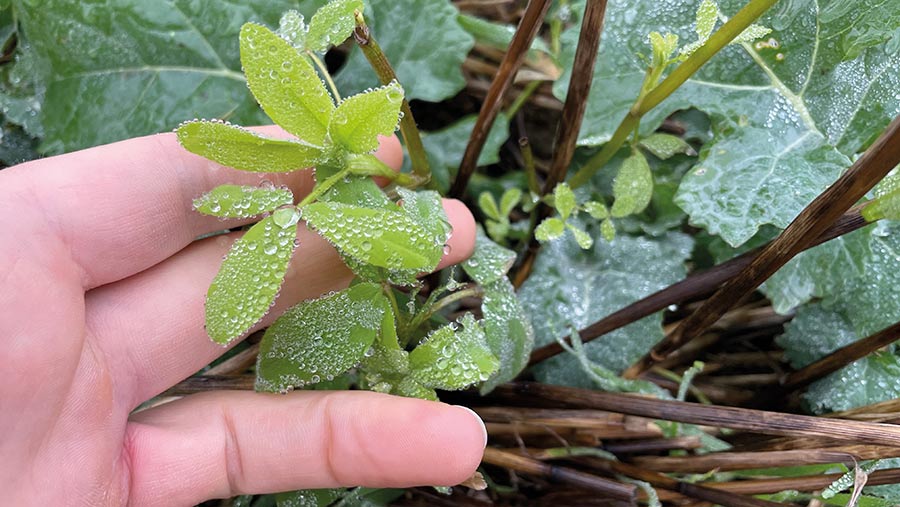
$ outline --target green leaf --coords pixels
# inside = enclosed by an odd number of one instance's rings
[[[554,240],[559,238],[565,233],[565,222],[559,218],[553,217],[549,217],[540,223],[535,230],[535,238],[542,243]]]
[[[398,126],[400,110],[404,96],[403,88],[396,81],[386,86],[356,95],[345,100],[335,110],[328,128],[332,140],[353,153],[368,153],[374,151],[379,145],[377,135],[387,136],[392,134]]]
[[[706,41],[711,34],[718,20],[719,10],[717,3],[713,0],[702,0],[696,12],[695,29],[697,36],[700,41]]]
[[[516,26],[499,24],[477,17],[464,14],[460,14],[457,19],[459,25],[474,37],[478,43],[484,44],[493,47],[497,49],[506,50],[511,42],[516,30]],[[539,51],[549,55],[552,53],[550,49],[541,37],[537,37],[532,41],[530,52],[532,57],[535,51]]]
[[[487,345],[494,356],[499,359],[499,369],[480,388],[481,394],[486,394],[502,383],[512,380],[527,366],[534,343],[534,331],[517,298],[513,287],[507,278],[501,276],[489,283],[481,282],[484,292],[482,307],[483,318],[481,322]]]
[[[678,36],[674,34],[668,33],[664,35],[654,31],[649,34],[649,40],[652,51],[652,60],[651,64],[653,67],[664,68],[668,64],[673,53],[677,47],[678,40]]]
[[[870,222],[882,219],[896,220],[900,220],[900,173],[887,176],[875,189],[875,195],[873,201],[862,210],[862,214],[865,219]]]
[[[755,24],[751,24],[732,41],[731,44],[739,44],[748,43],[765,36],[773,31],[769,28]]]
[[[454,95],[465,87],[465,80],[461,71],[462,64],[474,44],[473,37],[460,27],[457,20],[458,11],[450,2],[430,0],[408,0],[401,2],[393,0],[368,0],[365,12],[365,18],[368,26],[395,70],[399,82],[403,83],[409,100],[417,99],[435,102],[439,102]],[[336,81],[343,94],[348,95],[364,90],[379,82],[359,48],[353,47],[347,62],[336,77]]]
[[[435,244],[432,236],[420,225],[403,212],[380,209],[373,209],[331,202],[317,202],[304,207],[302,211],[303,218],[308,224],[345,254],[367,264],[392,269],[410,269],[429,270],[434,268],[436,264],[434,252],[436,248],[438,261],[443,243]]]
[[[583,207],[586,212],[594,219],[601,220],[609,217],[609,212],[606,206],[602,203],[595,201],[590,201],[585,203]]]
[[[447,242],[452,231],[452,227],[443,206],[443,199],[438,192],[425,190],[419,191],[413,191],[399,186],[396,190],[399,197],[400,211],[405,214],[425,231],[427,238],[427,243],[420,249],[420,253],[428,257],[428,270],[434,269],[445,253]]]
[[[355,27],[354,11],[363,11],[363,0],[332,0],[318,10],[311,20],[306,41],[307,48],[313,51],[326,51],[329,47],[340,45],[350,36]]]
[[[238,33],[243,22],[252,20],[275,25],[282,12],[297,4],[292,0],[249,0],[237,2],[166,0],[147,2],[106,2],[87,9],[82,3],[63,0],[48,0],[37,7],[29,1],[15,0],[12,4],[21,27],[16,64],[37,88],[30,98],[18,97],[10,107],[19,108],[33,124],[39,119],[46,133],[42,151],[54,153],[76,150],[132,137],[171,130],[181,122],[199,117],[228,119],[237,123],[253,125],[264,121],[246,86],[238,58]]]
[[[363,283],[322,298],[304,302],[290,309],[269,327],[262,339],[257,367],[256,389],[260,391],[279,392],[329,379],[346,371],[362,360],[379,335],[386,301],[378,284]]]
[[[847,289],[850,281],[862,276],[871,257],[871,228],[847,234],[799,254],[766,281],[762,291],[772,300],[774,310],[785,315],[794,308],[815,298],[821,298],[840,293]]]
[[[294,10],[290,10],[283,14],[279,22],[279,27],[276,33],[281,37],[288,41],[294,48],[301,50],[306,47],[306,38],[309,27],[306,25],[304,15],[298,11]]]
[[[286,172],[314,166],[322,154],[322,149],[295,140],[268,138],[238,126],[219,121],[192,121],[179,125],[176,131],[179,142],[189,151],[224,165],[242,170],[258,172]]]
[[[482,229],[477,228],[475,249],[472,255],[460,265],[469,277],[483,286],[490,284],[504,277],[513,264],[516,258],[515,252],[499,245],[487,237]]]
[[[683,263],[691,256],[692,242],[688,236],[676,233],[670,233],[660,238],[636,238],[623,235],[607,245],[590,250],[583,250],[568,238],[545,245],[535,264],[532,274],[519,290],[519,299],[534,328],[537,346],[555,343],[557,338],[569,335],[572,328],[580,329],[635,301],[682,279],[686,273]],[[660,312],[584,345],[586,355],[592,361],[614,371],[624,369],[648,351],[650,347],[663,337]],[[543,382],[592,388],[594,382],[580,369],[577,358],[570,355],[563,355],[546,360],[535,367],[535,376]]]
[[[344,489],[308,489],[276,494],[275,499],[277,507],[327,507],[342,496]]]
[[[696,154],[692,147],[686,141],[679,137],[673,135],[661,133],[655,133],[640,140],[639,145],[660,159],[667,159],[679,153],[683,154],[694,155]]]
[[[632,155],[625,159],[613,183],[613,193],[615,200],[610,212],[612,217],[622,217],[643,211],[650,202],[653,194],[653,177],[648,162],[642,153],[635,151]]]
[[[674,111],[695,107],[711,116],[714,138],[704,148],[705,158],[686,176],[676,202],[688,212],[692,223],[724,236],[734,246],[749,238],[762,225],[771,224],[783,227],[850,164],[849,158],[869,144],[900,111],[900,99],[893,90],[900,89],[900,58],[893,27],[900,18],[900,5],[896,2],[869,4],[858,0],[843,2],[833,0],[826,2],[780,2],[757,22],[774,30],[765,41],[726,47],[664,102],[641,119],[641,136],[650,134]],[[657,2],[612,0],[607,8],[602,48],[594,77],[579,142],[593,145],[605,143],[633,104],[646,72],[645,65],[635,55],[646,47],[645,33],[660,29],[679,35],[682,40],[693,39],[697,0],[679,0],[662,5]],[[578,40],[576,27],[563,33],[561,62],[570,67]],[[720,8],[725,16],[731,16],[746,2],[724,0]],[[570,75],[569,71],[553,85],[556,96],[564,97]]]
[[[250,90],[268,116],[284,129],[310,144],[323,147],[328,128],[329,120],[335,108],[333,101],[311,63],[284,39],[262,25],[247,23],[241,30],[240,40],[241,60]]]
[[[803,397],[814,413],[845,410],[900,397],[900,360],[892,353],[875,353],[851,364],[812,384]],[[863,337],[855,331],[851,322],[843,313],[827,309],[818,303],[799,308],[795,318],[785,326],[785,333],[776,340],[785,349],[787,357],[795,368],[800,368],[822,357]]]
[[[570,215],[577,208],[577,202],[574,193],[567,183],[563,182],[558,184],[554,189],[554,207],[559,213],[563,221],[567,220]]]
[[[208,290],[206,302],[206,330],[212,340],[224,346],[246,332],[266,314],[276,298],[293,252],[298,218],[296,209],[284,209],[277,219],[275,215],[265,218],[256,224],[234,243]],[[288,219],[283,219],[285,214],[289,215]]]
[[[486,216],[496,221],[501,221],[503,216],[501,214],[494,196],[488,191],[484,191],[479,195],[478,200],[479,207]]]
[[[616,234],[616,230],[614,225],[611,219],[607,218],[601,222],[601,235],[606,241],[610,242],[614,239]]]
[[[506,190],[501,196],[500,211],[501,216],[508,217],[521,200],[523,194],[521,189],[517,187],[513,187]]]
[[[231,185],[221,185],[193,201],[194,208],[201,213],[224,218],[247,218],[276,210],[277,208],[293,204],[293,194],[289,189]]]
[[[572,233],[575,239],[577,244],[583,249],[590,249],[593,245],[593,238],[585,231],[571,224],[566,224],[567,229]]]
[[[486,342],[483,330],[470,314],[466,314],[459,323],[451,323],[432,332],[410,353],[411,377],[424,386],[437,389],[450,390],[463,389],[475,383],[488,380],[499,368],[499,361],[491,352]]]
[[[451,181],[456,175],[477,117],[470,114],[450,126],[438,131],[426,132],[422,134],[423,143],[427,152],[432,173],[432,182],[437,190],[446,193],[449,189]],[[497,118],[489,134],[477,163],[479,167],[499,162],[499,151],[509,136],[509,120],[501,113]]]

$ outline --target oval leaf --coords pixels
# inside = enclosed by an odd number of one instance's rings
[[[481,394],[486,394],[498,385],[512,380],[527,366],[534,343],[534,331],[517,298],[513,286],[507,278],[501,277],[491,283],[483,285],[484,297],[482,304],[482,312],[484,317],[481,322],[487,344],[492,353],[499,359],[499,370],[480,387]]]
[[[681,138],[673,135],[661,133],[654,133],[640,140],[639,145],[644,148],[658,158],[663,159],[667,159],[679,153],[687,154],[691,155],[695,154],[693,148],[685,141]]]
[[[292,140],[267,138],[238,126],[219,121],[193,121],[181,124],[176,130],[177,137],[182,146],[189,151],[226,166],[242,170],[258,172],[286,172],[314,166],[322,152],[320,148]]]
[[[362,12],[364,7],[361,0],[333,0],[320,8],[311,19],[308,33],[306,37],[306,47],[313,51],[326,51],[329,47],[340,45],[350,36],[355,27],[355,20],[354,11]]]
[[[201,213],[224,218],[247,218],[269,212],[293,203],[293,194],[288,188],[270,188],[249,186],[227,185],[221,185],[199,198],[193,201],[194,208]]]
[[[303,207],[303,218],[308,224],[345,254],[368,264],[391,269],[411,269],[430,270],[434,268],[437,262],[430,253],[437,248],[439,261],[441,244],[435,245],[434,240],[425,229],[403,212],[364,208],[345,204],[329,202],[317,202]]]
[[[476,236],[476,247],[473,253],[462,265],[463,270],[475,281],[483,286],[490,284],[504,277],[515,261],[516,257],[515,252],[501,246],[488,238],[479,226]]]
[[[256,391],[280,392],[329,379],[346,371],[363,359],[379,334],[386,302],[379,285],[363,283],[325,297],[300,303],[289,310],[269,327],[262,339],[258,358],[256,386]]]
[[[399,120],[400,109],[403,102],[404,94],[402,87],[396,81],[385,86],[356,95],[345,100],[335,110],[328,128],[332,140],[354,153],[370,153],[378,147],[378,135],[390,135],[396,130]]]
[[[240,36],[240,48],[241,60],[250,89],[263,109],[273,121],[289,132],[309,143],[321,146],[324,142],[330,117],[335,107],[332,99],[311,63],[284,39],[262,25],[248,23],[242,28]]]
[[[643,211],[649,203],[652,197],[653,187],[653,180],[651,170],[644,155],[636,151],[623,162],[619,172],[614,181],[613,190],[615,201],[610,212],[613,217],[623,217]]]
[[[425,387],[447,390],[456,390],[463,389],[475,383],[488,380],[499,368],[499,361],[491,352],[486,342],[483,330],[470,314],[466,314],[461,321],[462,328],[455,322],[434,331],[410,353],[411,377]]]
[[[206,304],[206,330],[212,340],[224,346],[247,331],[265,315],[275,299],[282,282],[294,248],[298,218],[296,210],[285,209],[257,223],[242,237],[235,242],[208,290]],[[285,214],[294,218],[285,220]]]

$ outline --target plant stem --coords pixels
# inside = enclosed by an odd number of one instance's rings
[[[528,137],[522,137],[519,141],[528,185],[530,192],[536,195],[540,195],[540,186],[537,175],[533,152]]]
[[[330,88],[334,98],[337,103],[340,103],[342,99],[336,85],[327,69],[327,67],[324,63],[313,51],[307,50],[306,53],[311,58]]]
[[[414,330],[439,311],[451,304],[467,297],[477,297],[483,295],[483,290],[476,285],[454,292],[449,295],[422,309],[410,322],[409,329]]]
[[[401,110],[400,130],[408,151],[414,174],[419,177],[421,183],[429,181],[431,174],[427,155],[407,99],[404,97]],[[382,83],[386,85],[394,81],[399,81],[390,63],[371,33],[361,12],[355,11],[356,27],[354,33],[355,40]]]
[[[728,44],[773,5],[778,0],[752,0],[730,19],[701,46],[674,70],[659,84],[637,99],[610,139],[599,152],[590,159],[586,163],[569,181],[571,187],[576,188],[584,184],[613,157],[639,122],[641,117],[654,108],[671,95],[710,59]]]
[[[399,185],[410,187],[416,186],[420,181],[413,175],[397,172],[373,155],[362,155],[360,156],[352,156],[348,161],[348,167],[352,174],[364,176],[375,176],[384,178]]]
[[[512,118],[521,108],[533,94],[541,84],[541,81],[530,81],[523,89],[521,93],[516,98],[504,114],[505,114],[507,118]]]
[[[339,181],[351,174],[351,170],[350,166],[347,166],[314,187],[311,192],[298,203],[296,207],[301,208],[306,205],[311,203],[326,192]]]

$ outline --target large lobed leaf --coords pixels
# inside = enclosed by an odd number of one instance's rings
[[[759,21],[774,30],[760,44],[750,43],[726,48],[682,87],[643,119],[642,131],[649,134],[673,111],[694,106],[712,116],[715,137],[705,148],[697,167],[684,178],[676,201],[689,213],[692,222],[722,237],[734,246],[745,242],[765,223],[784,228],[803,206],[832,182],[850,162],[848,157],[863,149],[900,110],[900,73],[895,72],[900,63],[896,31],[900,17],[900,3],[833,0],[780,2]],[[580,140],[583,145],[605,143],[634,100],[645,72],[645,64],[634,54],[650,52],[645,36],[652,31],[676,33],[682,41],[694,40],[695,15],[699,2],[688,0],[666,2],[612,0],[608,6],[604,35]],[[572,62],[578,27],[563,34],[563,63]],[[730,0],[720,6],[726,15],[732,15],[746,2]],[[563,96],[570,77],[568,73],[554,85],[557,96]]]
[[[21,28],[16,67],[28,68],[27,77],[34,80],[37,89],[30,115],[23,119],[39,119],[46,134],[44,151],[63,152],[171,129],[183,121],[198,117],[225,118],[244,124],[257,124],[264,121],[247,89],[238,58],[238,33],[243,22],[254,21],[275,25],[283,11],[298,6],[295,0],[249,0],[223,3],[211,0],[164,0],[149,2],[98,2],[91,3],[51,0],[38,4],[24,0],[14,0],[12,6]]]
[[[408,99],[417,99],[438,102],[454,95],[465,87],[465,81],[460,67],[475,41],[457,22],[457,10],[448,0],[368,0],[365,12],[366,22],[394,69],[399,80],[405,87]],[[379,81],[359,49],[353,46],[349,59],[335,79],[343,94],[359,93]]]
[[[545,246],[537,260],[532,275],[522,286],[519,292],[520,301],[534,328],[537,346],[554,342],[558,337],[569,336],[572,327],[580,329],[642,297],[682,279],[685,275],[684,261],[690,256],[693,243],[689,237],[675,232],[657,239],[637,238],[621,235],[611,242],[598,241],[593,250],[584,251],[567,237]],[[660,313],[650,316],[584,345],[586,356],[592,361],[612,370],[622,370],[649,350],[663,335]],[[535,377],[544,382],[592,388],[594,382],[581,370],[577,358],[570,355],[561,355],[543,362],[535,368]]]

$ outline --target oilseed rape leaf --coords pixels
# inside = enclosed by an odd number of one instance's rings
[[[275,210],[293,203],[293,194],[288,188],[272,188],[232,185],[221,185],[193,201],[194,208],[201,213],[224,218],[247,218]]]
[[[268,217],[256,224],[234,243],[208,290],[206,302],[206,329],[211,339],[217,343],[225,345],[245,333],[266,314],[276,298],[293,252],[299,215],[295,209],[283,209],[280,214]]]
[[[267,115],[280,126],[309,144],[323,146],[332,112],[335,107],[332,99],[309,60],[298,52],[290,43],[262,25],[249,23],[241,29],[240,39],[241,59],[249,88]]]
[[[384,297],[378,284],[362,283],[321,298],[300,303],[289,310],[268,328],[261,342],[257,365],[256,391],[280,392],[330,379],[346,371],[364,359],[380,332],[384,310]]]
[[[378,135],[390,135],[396,130],[399,120],[400,110],[404,96],[403,88],[395,81],[388,85],[355,95],[344,100],[335,110],[328,127],[329,135],[333,141],[353,153],[370,153],[378,147]]]
[[[310,167],[316,164],[322,154],[321,148],[293,140],[268,138],[238,126],[218,121],[192,121],[181,124],[175,131],[181,145],[189,151],[224,165],[242,170],[257,172],[286,172]]]

